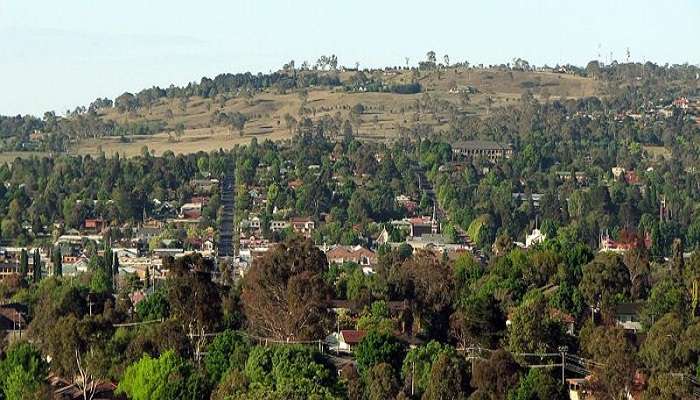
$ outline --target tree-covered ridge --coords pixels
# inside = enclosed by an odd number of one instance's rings
[[[521,59],[502,65],[474,66],[466,62],[449,63],[449,57],[443,62],[423,62],[418,68],[392,67],[381,69],[360,69],[345,68],[320,60],[313,66],[306,63],[300,66],[290,62],[277,72],[266,74],[258,73],[220,74],[212,79],[206,77],[181,87],[172,85],[166,88],[152,87],[135,93],[125,92],[114,99],[98,98],[89,105],[70,110],[62,117],[52,112],[45,113],[43,117],[21,116],[0,117],[0,137],[4,138],[2,149],[6,151],[39,151],[62,152],[72,150],[89,139],[118,137],[127,144],[134,137],[168,132],[169,141],[179,141],[185,131],[207,128],[214,130],[223,127],[238,131],[242,137],[247,122],[258,121],[255,131],[268,132],[283,120],[290,129],[310,114],[317,120],[317,113],[325,115],[332,109],[350,109],[341,100],[334,98],[320,106],[306,101],[312,91],[326,90],[323,96],[328,96],[337,91],[348,93],[384,92],[397,94],[396,100],[403,95],[428,94],[438,92],[458,99],[428,106],[436,118],[434,122],[421,121],[422,108],[387,100],[378,108],[383,112],[412,112],[416,115],[402,121],[391,116],[392,123],[429,135],[431,128],[443,130],[445,114],[454,121],[474,114],[472,97],[485,96],[478,106],[490,110],[496,98],[501,97],[514,89],[479,94],[479,88],[456,84],[473,70],[485,86],[489,86],[489,80],[514,81],[514,74],[541,73],[592,78],[599,83],[597,93],[613,99],[605,108],[607,112],[634,112],[654,106],[667,105],[678,96],[696,96],[698,67],[690,65],[622,64],[614,63],[606,65],[593,61],[584,68],[563,68],[536,67]],[[552,97],[584,97],[582,93],[563,91],[556,96],[560,82],[534,74],[515,91],[532,90],[541,99]],[[234,119],[215,116],[212,111],[225,107],[241,108],[235,99],[241,99],[250,107],[243,113],[236,111]],[[285,109],[289,101],[283,96],[289,93],[297,93],[302,100],[298,109]],[[362,116],[350,113],[346,118],[355,125],[362,124]],[[254,107],[271,101],[271,97],[259,98],[264,92],[280,102]],[[206,124],[195,116],[208,114],[210,121]],[[377,117],[373,124],[380,124],[382,118]]]

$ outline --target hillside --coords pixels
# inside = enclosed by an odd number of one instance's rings
[[[409,128],[420,122],[438,132],[449,123],[449,115],[431,114],[417,108],[418,100],[425,100],[426,93],[434,101],[446,101],[455,105],[460,111],[475,115],[485,115],[490,108],[518,100],[525,91],[530,90],[538,99],[574,98],[599,94],[597,81],[579,76],[546,72],[529,72],[469,69],[465,70],[452,68],[445,71],[421,71],[418,77],[413,70],[377,71],[366,74],[387,84],[406,84],[415,81],[421,84],[422,94],[402,94],[379,92],[348,92],[343,88],[311,87],[305,95],[293,90],[280,94],[276,89],[266,89],[251,96],[230,94],[227,99],[217,98],[191,97],[187,100],[162,98],[150,107],[122,113],[116,107],[100,110],[100,118],[123,124],[141,122],[161,122],[165,128],[153,135],[135,135],[127,137],[102,137],[83,139],[71,145],[70,152],[78,154],[95,154],[101,149],[107,153],[119,153],[128,157],[140,153],[145,145],[155,154],[161,154],[168,149],[176,153],[214,150],[248,142],[251,138],[281,140],[291,137],[293,130],[287,123],[290,115],[296,121],[305,116],[314,120],[339,113],[342,120],[349,119],[353,105],[362,104],[364,109],[361,114],[355,113],[352,118],[354,135],[370,140],[387,140],[397,137],[402,128]],[[224,113],[239,112],[248,118],[242,133],[212,121],[212,117],[217,110]],[[356,72],[342,72],[338,76],[344,85],[350,83]],[[465,101],[464,95],[451,90],[456,87],[464,91],[471,87],[476,93],[469,94],[469,100]],[[178,124],[184,129],[176,136],[175,131]],[[303,101],[305,105],[304,116],[299,116]]]

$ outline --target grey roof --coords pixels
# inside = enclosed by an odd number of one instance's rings
[[[500,143],[493,141],[472,140],[470,141],[459,141],[452,144],[452,149],[471,150],[506,150],[512,148],[507,144]]]
[[[621,303],[616,305],[615,310],[616,310],[616,314],[621,315],[639,315],[645,303]]]

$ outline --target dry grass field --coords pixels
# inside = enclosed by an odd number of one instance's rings
[[[415,77],[421,83],[424,93],[407,95],[369,92],[351,93],[318,88],[309,90],[306,104],[307,116],[313,119],[338,113],[345,119],[353,106],[359,103],[365,107],[365,111],[353,126],[356,135],[366,140],[389,140],[396,137],[401,127],[409,127],[416,123],[415,103],[427,94],[433,98],[451,102],[467,112],[478,115],[485,114],[491,100],[493,107],[518,101],[527,89],[540,99],[576,98],[598,94],[596,82],[590,79],[563,74],[532,72],[450,69],[439,74],[422,72],[417,78],[410,70],[389,73],[377,72],[385,83],[410,83]],[[141,121],[161,121],[166,124],[165,130],[155,135],[134,136],[124,139],[112,137],[82,140],[70,151],[78,154],[94,154],[101,150],[109,154],[117,153],[128,156],[139,154],[146,145],[153,154],[160,154],[168,150],[179,153],[225,149],[248,142],[255,136],[260,141],[267,139],[276,141],[291,138],[291,131],[284,120],[287,113],[299,121],[302,98],[298,93],[279,94],[271,89],[250,98],[234,97],[222,104],[218,100],[194,97],[183,103],[178,99],[164,99],[147,110],[143,109],[136,113],[121,113],[112,108],[102,117],[122,123]],[[242,135],[225,127],[211,124],[211,117],[216,110],[223,112],[240,112],[249,117]],[[419,123],[431,125],[436,132],[447,124],[447,116],[417,115]],[[468,87],[474,87],[479,93],[471,95],[469,104],[462,104],[459,94],[449,93],[452,87]],[[180,122],[185,126],[184,134],[178,138],[174,135],[174,129]],[[351,73],[341,73],[341,81],[350,80]]]
[[[20,158],[24,159],[26,158],[30,158],[34,156],[39,157],[47,156],[49,153],[34,151],[11,151],[9,152],[0,152],[0,165],[6,163],[11,164],[16,158]]]

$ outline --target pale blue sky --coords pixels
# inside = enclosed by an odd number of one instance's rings
[[[467,60],[472,64],[509,62],[513,57],[521,57],[537,65],[569,62],[581,65],[597,57],[599,44],[606,63],[611,51],[617,60],[625,60],[625,48],[630,47],[632,60],[700,64],[700,0],[651,1],[641,0],[534,1],[499,0],[481,1],[345,0],[232,0],[228,1],[140,0],[99,1],[95,0],[0,0],[0,114],[41,113],[47,109],[63,113],[65,109],[87,104],[97,97],[116,97],[124,91],[135,91],[155,85],[181,84],[223,72],[271,71],[290,59],[313,62],[319,55],[335,53],[341,64],[368,66],[403,65],[405,56],[414,64],[433,48],[441,58],[447,52],[452,62]]]

